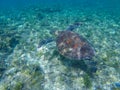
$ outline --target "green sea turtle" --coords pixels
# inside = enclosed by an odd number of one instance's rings
[[[40,41],[39,46],[40,47],[45,44],[46,44],[55,40],[56,42],[57,51],[62,55],[67,58],[73,60],[79,60],[90,59],[88,60],[92,59],[92,58],[95,54],[95,50],[92,46],[85,38],[78,34],[72,31],[74,30],[74,29],[81,25],[81,23],[79,22],[75,22],[75,23],[71,25],[65,30],[61,31],[56,31],[58,30],[54,31],[50,31],[52,32],[52,34],[56,35],[56,39],[51,38],[43,40],[44,41]]]

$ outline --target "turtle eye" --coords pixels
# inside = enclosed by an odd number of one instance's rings
[[[89,60],[92,58],[89,56],[86,57],[83,57],[84,59]]]

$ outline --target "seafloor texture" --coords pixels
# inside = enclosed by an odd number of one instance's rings
[[[47,8],[33,7],[32,6],[23,10],[17,11],[16,10],[4,12],[0,12],[0,90],[120,90],[120,20],[120,15],[116,16],[113,14],[109,14],[111,13],[103,10],[99,11],[92,10],[83,8],[84,9],[73,9],[69,8],[69,9],[55,7],[53,8],[45,7]],[[50,31],[59,30],[65,30],[68,26],[75,22],[81,22],[82,24],[77,29],[73,30],[84,37],[92,44],[96,51],[95,56],[92,63],[88,66],[84,61],[72,61],[67,59],[60,55],[56,49],[56,45],[55,41],[41,45],[40,41],[51,38],[56,36],[50,34]],[[90,69],[88,68],[94,66],[97,68],[96,73],[94,69]]]

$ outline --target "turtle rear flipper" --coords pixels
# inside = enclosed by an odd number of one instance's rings
[[[44,45],[53,41],[54,41],[54,38],[49,38],[45,39],[39,42],[38,48]]]

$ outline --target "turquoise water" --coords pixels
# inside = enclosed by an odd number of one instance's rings
[[[15,0],[1,0],[0,7],[0,90],[120,90],[120,11],[119,0],[90,0],[92,1],[84,0],[63,0],[65,1],[59,0],[30,0],[22,1],[24,0],[19,1]],[[77,61],[68,59],[61,55],[57,49],[56,44],[56,36],[50,32],[54,33],[56,31],[63,31],[67,29],[71,25],[76,22],[80,22],[81,24],[79,27],[75,28],[73,32],[77,33],[86,39],[94,47],[95,51],[95,55],[92,60],[81,60]],[[49,40],[44,45],[43,40]],[[97,68],[95,69],[91,67]]]

